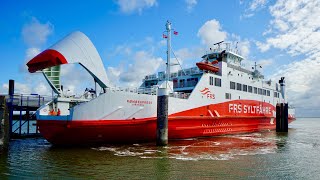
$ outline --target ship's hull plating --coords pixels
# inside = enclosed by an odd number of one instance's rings
[[[150,118],[146,119],[122,120],[100,120],[94,121],[90,120],[86,121],[79,121],[75,120],[71,121],[57,120],[39,120],[38,123],[39,130],[46,139],[53,144],[60,145],[84,144],[105,143],[145,142],[154,141],[156,138],[156,118]],[[240,117],[236,116],[222,117],[179,117],[170,117],[168,123],[169,139],[178,139],[198,137],[204,137],[231,134],[252,132],[266,130],[272,130],[276,128],[274,118],[266,117],[253,117],[247,116]],[[295,119],[291,118],[290,117],[289,123]]]

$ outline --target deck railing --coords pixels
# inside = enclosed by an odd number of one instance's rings
[[[139,94],[157,95],[157,91],[158,87],[156,86],[154,86],[150,88],[135,88],[129,87],[125,88],[117,87],[110,87],[106,89],[107,91],[120,92],[134,93]],[[183,99],[187,99],[190,95],[192,93],[176,92],[171,92],[173,93],[169,93],[169,97],[171,97]]]

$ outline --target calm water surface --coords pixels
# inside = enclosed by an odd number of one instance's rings
[[[152,144],[108,145],[93,147],[71,148],[61,148],[53,147],[44,139],[34,139],[16,140],[11,142],[8,152],[0,152],[0,179],[42,178],[67,179],[140,179],[211,179],[215,178],[226,179],[245,179],[249,178],[260,179],[319,179],[320,173],[320,118],[301,118],[289,125],[289,134],[283,134],[272,131],[210,138],[190,139],[169,142],[169,147],[159,148]]]

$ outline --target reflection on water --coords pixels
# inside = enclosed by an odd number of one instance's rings
[[[284,138],[278,138],[274,132],[260,132],[258,133],[244,134],[228,136],[222,136],[209,138],[189,139],[182,140],[170,141],[167,147],[158,148],[152,144],[134,144],[131,146],[125,145],[127,146],[113,146],[111,145],[92,148],[93,150],[100,151],[106,151],[110,152],[116,156],[135,156],[141,158],[166,158],[182,160],[228,160],[236,157],[242,155],[250,155],[271,153],[275,153],[278,144],[276,143]]]
[[[168,147],[156,147],[153,143],[145,144],[115,145],[106,145],[95,147],[69,148],[59,148],[53,147],[45,139],[36,139],[16,140],[12,142],[7,152],[0,152],[0,180],[7,177],[24,178],[72,178],[90,178],[105,179],[109,178],[124,179],[148,179],[152,178],[167,179],[193,179],[232,178],[280,178],[289,179],[314,177],[320,173],[319,141],[320,137],[320,120],[305,119],[296,121],[290,126],[289,133],[277,133],[273,131],[206,138],[170,141]]]

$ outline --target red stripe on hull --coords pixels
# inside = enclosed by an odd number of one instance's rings
[[[141,142],[154,141],[156,137],[156,118],[148,118],[150,119],[120,120],[76,120],[70,121],[48,120],[38,120],[37,123],[41,133],[50,143],[58,145],[84,144],[101,143],[112,143],[135,142]],[[177,139],[197,137],[215,136],[220,135],[242,133],[259,131],[269,129],[275,129],[275,118],[273,125],[270,117],[238,117],[240,116],[214,118],[210,117],[189,117],[178,116],[174,117],[169,117],[169,130],[169,139]],[[289,119],[290,123],[295,119]]]

